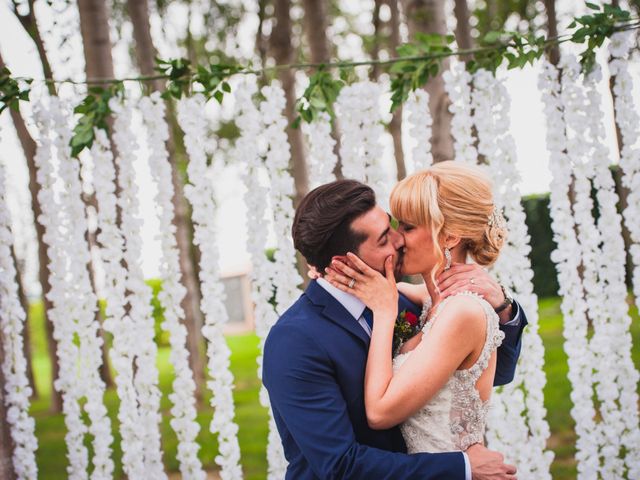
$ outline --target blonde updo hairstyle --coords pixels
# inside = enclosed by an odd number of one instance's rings
[[[502,215],[493,216],[494,206],[491,181],[478,167],[461,164],[450,160],[437,163],[425,170],[417,172],[398,183],[391,193],[390,204],[392,215],[402,222],[417,226],[427,226],[431,232],[436,257],[438,261],[431,271],[431,277],[435,285],[435,274],[445,267],[444,240],[449,235],[460,237],[460,243],[475,262],[483,266],[489,266],[495,262],[506,238],[507,233]]]

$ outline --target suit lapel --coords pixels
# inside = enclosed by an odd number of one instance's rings
[[[322,308],[322,315],[326,318],[358,338],[368,346],[370,342],[369,336],[358,322],[338,301],[315,281],[311,281],[305,292],[305,294],[315,306]]]

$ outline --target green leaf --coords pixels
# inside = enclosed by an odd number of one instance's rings
[[[597,5],[593,3],[589,2],[585,2],[585,4],[588,8],[592,10],[599,11],[600,9],[601,8]]]
[[[490,31],[485,35],[484,40],[483,38],[484,43],[491,44],[499,42],[502,36],[502,32],[496,31]]]

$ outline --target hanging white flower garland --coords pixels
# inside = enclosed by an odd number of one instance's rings
[[[599,286],[604,298],[604,314],[593,319],[595,333],[591,341],[592,349],[597,352],[602,360],[596,369],[597,391],[601,406],[603,446],[603,478],[621,477],[625,474],[630,478],[637,478],[640,474],[640,430],[638,411],[638,397],[636,389],[640,377],[631,357],[632,341],[630,332],[631,318],[628,310],[625,276],[625,248],[622,233],[622,218],[616,209],[619,201],[612,174],[609,169],[611,156],[605,140],[604,116],[598,85],[602,77],[601,67],[597,65],[585,81],[587,105],[585,111],[588,120],[585,140],[590,144],[592,151],[586,166],[594,185],[600,214],[596,223],[601,241],[599,248]],[[625,452],[623,459],[610,453],[614,451],[621,453],[623,448]]]
[[[623,213],[626,227],[629,231],[632,242],[630,252],[634,266],[633,273],[633,288],[636,304],[640,306],[640,146],[636,143],[640,135],[640,117],[637,106],[632,93],[633,89],[633,80],[628,69],[630,53],[635,43],[635,37],[634,32],[617,32],[611,38],[609,49],[612,58],[609,63],[610,74],[616,76],[616,81],[614,86],[616,122],[620,130],[623,145],[620,154],[620,164],[623,174],[622,183],[628,189],[627,206]]]
[[[333,171],[338,159],[334,152],[336,142],[331,135],[331,119],[328,113],[321,112],[318,118],[312,122],[302,122],[301,126],[302,130],[308,141],[309,149],[308,154],[309,172],[313,172],[313,176],[309,179],[312,186],[318,186],[336,180]]]
[[[125,281],[127,273],[121,262],[123,258],[124,238],[117,226],[115,183],[115,170],[107,136],[103,130],[96,130],[94,144],[91,149],[91,155],[93,162],[93,181],[98,204],[97,219],[99,230],[97,239],[101,246],[100,252],[104,273],[106,312],[103,328],[113,336],[112,345],[109,353],[112,365],[116,373],[115,381],[120,403],[118,414],[120,425],[123,470],[132,479],[144,474],[144,445],[140,433],[140,418],[138,412],[137,395],[133,382],[133,365],[137,342],[135,336],[131,335],[129,318],[125,314]]]
[[[238,87],[235,96],[238,113],[235,118],[241,134],[236,143],[234,154],[236,163],[243,165],[243,180],[246,187],[245,200],[247,211],[246,219],[248,232],[247,248],[252,260],[252,298],[254,306],[256,332],[260,340],[260,352],[257,359],[258,367],[258,377],[262,378],[262,354],[264,343],[271,327],[277,321],[277,314],[270,303],[273,293],[273,280],[276,274],[275,265],[267,259],[266,252],[268,236],[267,209],[268,189],[260,182],[259,175],[263,167],[263,157],[266,152],[266,146],[261,136],[264,127],[259,113],[253,102],[252,98],[258,89],[254,79],[247,79],[243,85]],[[267,449],[268,471],[268,479],[273,480],[284,478],[287,465],[269,402],[268,395],[263,385],[260,392],[260,400],[263,406],[269,408],[269,429]]]
[[[235,412],[232,393],[233,385],[233,376],[230,370],[230,352],[223,334],[223,326],[229,320],[224,301],[225,295],[218,268],[217,229],[215,225],[214,191],[207,174],[207,161],[205,149],[206,136],[205,98],[199,93],[178,103],[178,118],[185,134],[184,142],[189,156],[188,171],[189,184],[185,186],[185,195],[191,204],[194,227],[194,242],[201,250],[200,279],[203,293],[201,305],[205,320],[202,331],[207,341],[208,367],[211,378],[207,384],[212,393],[211,404],[215,412],[210,425],[211,433],[218,433],[219,453],[215,460],[221,468],[220,475],[223,480],[233,480],[242,478],[242,470],[240,466],[240,450],[237,437],[238,427],[234,420]],[[164,118],[164,105],[157,93],[149,101],[148,115],[145,115],[148,127],[156,132],[154,144],[156,168],[162,162],[162,177],[158,176],[157,181],[159,185],[164,182],[165,188],[159,187],[165,195],[161,204],[165,212],[165,229],[170,229],[173,212],[171,201],[173,190],[165,187],[171,184],[171,174],[164,143],[168,137],[168,130]],[[179,278],[178,252],[175,237],[171,234],[171,242],[165,246],[165,253],[172,253],[172,278]]]
[[[366,183],[375,191],[377,200],[383,207],[388,204],[390,179],[386,174],[381,163],[383,146],[380,140],[386,135],[380,108],[380,99],[383,95],[384,90],[381,84],[368,81],[361,81],[345,87],[341,91],[335,103],[335,108],[343,133],[341,138],[340,153],[342,164],[342,172],[345,178],[355,179]]]
[[[68,474],[71,479],[87,478],[88,452],[83,443],[85,432],[93,436],[92,479],[107,479],[113,476],[113,462],[111,458],[111,445],[113,441],[110,422],[103,400],[105,386],[98,373],[101,363],[101,340],[97,333],[99,326],[95,318],[97,299],[92,290],[87,267],[91,257],[85,238],[87,226],[84,207],[81,198],[78,161],[70,156],[70,111],[62,106],[58,98],[49,98],[50,105],[48,109],[40,102],[34,107],[34,115],[40,130],[39,147],[35,157],[38,181],[42,187],[39,198],[44,213],[38,220],[46,227],[45,241],[49,246],[51,289],[49,296],[54,306],[49,312],[58,346],[60,373],[54,384],[56,389],[63,393],[63,409],[68,430],[66,437],[69,461]],[[57,171],[62,187],[57,199],[53,187],[56,178],[51,160],[55,154],[57,162]],[[86,398],[85,409],[91,422],[88,426],[82,421],[79,402],[82,397]]]
[[[544,349],[538,330],[537,298],[533,291],[533,273],[528,255],[531,250],[520,193],[517,187],[520,179],[517,171],[515,142],[509,132],[510,100],[504,84],[488,71],[480,70],[474,76],[473,104],[479,141],[478,152],[487,158],[489,175],[494,181],[494,196],[496,204],[504,210],[509,233],[508,239],[495,266],[492,270],[502,284],[511,289],[526,312],[529,324],[523,336],[523,346],[516,379],[493,397],[488,434],[489,440],[494,449],[504,452],[510,462],[518,465],[518,475],[525,479],[550,479],[549,469],[553,456],[552,452],[546,450],[546,443],[550,433],[545,417],[543,390],[546,380],[543,368],[544,360]]]
[[[443,73],[444,87],[449,97],[450,103],[449,110],[453,115],[451,126],[451,133],[454,139],[454,144],[455,160],[472,164],[476,164],[478,159],[478,153],[474,143],[472,132],[473,121],[472,114],[471,83],[471,76],[466,70],[464,62],[451,61],[451,68]]]
[[[303,281],[297,270],[296,263],[296,254],[291,237],[291,231],[294,214],[292,199],[294,192],[294,184],[293,179],[289,172],[290,150],[286,133],[286,129],[288,122],[283,113],[286,101],[284,92],[278,84],[263,87],[262,93],[265,98],[260,104],[259,111],[264,124],[263,133],[266,143],[265,163],[270,178],[270,196],[276,242],[275,263],[275,270],[276,274],[272,279],[276,292],[276,308],[279,315],[283,313],[298,299],[302,292],[298,287]]]
[[[565,55],[562,60],[562,97],[565,108],[565,117],[568,140],[568,153],[574,168],[574,183],[575,201],[573,206],[582,256],[582,278],[588,313],[594,327],[594,335],[589,342],[593,365],[593,378],[596,388],[596,408],[601,418],[596,424],[594,435],[599,448],[598,461],[599,474],[604,478],[621,478],[624,462],[611,452],[620,452],[622,424],[615,419],[616,399],[619,394],[614,379],[616,368],[611,364],[612,356],[603,334],[603,327],[609,323],[608,312],[616,301],[625,302],[625,293],[618,299],[609,296],[603,275],[603,261],[605,253],[599,245],[607,239],[601,237],[602,230],[598,228],[592,214],[594,203],[591,195],[592,187],[591,180],[594,176],[594,169],[598,169],[603,159],[605,170],[608,163],[608,154],[603,158],[601,149],[592,147],[591,136],[600,133],[591,126],[592,133],[588,134],[585,126],[593,125],[593,121],[588,118],[589,111],[584,89],[580,83],[580,68],[575,56]],[[602,214],[614,217],[606,220],[614,223],[617,216],[614,200],[612,212],[607,198],[604,205],[599,205]],[[603,182],[601,174],[596,174],[601,182],[593,182],[597,191]],[[609,239],[616,228],[612,223],[613,232],[604,235]],[[598,191],[598,199],[603,200],[602,194]],[[622,235],[618,224],[618,235]],[[619,251],[625,251],[622,244]]]
[[[581,254],[582,248],[576,236],[576,227],[569,195],[572,178],[571,162],[567,153],[568,143],[564,114],[572,107],[564,104],[557,69],[547,61],[543,61],[539,81],[539,87],[541,91],[547,123],[546,141],[550,156],[549,166],[552,173],[552,180],[550,188],[550,203],[552,227],[557,248],[550,256],[556,265],[564,324],[563,332],[565,339],[564,348],[568,355],[569,377],[572,387],[571,398],[574,405],[570,412],[576,423],[576,457],[579,479],[596,478],[599,470],[598,453],[599,445],[596,437],[595,408],[592,398],[593,394],[592,362],[587,335],[587,303],[583,297],[584,288],[579,272],[582,261]]]
[[[10,435],[14,445],[12,455],[12,466],[17,480],[36,479],[38,471],[35,456],[38,444],[35,434],[35,421],[29,414],[30,398],[32,391],[26,374],[27,368],[27,361],[24,355],[22,334],[25,326],[26,313],[23,309],[18,296],[17,275],[11,251],[14,240],[11,230],[11,220],[7,205],[5,168],[0,162],[0,330],[2,334],[2,349],[4,356],[1,367],[4,379],[4,402],[7,422],[10,427]]]
[[[142,252],[142,221],[139,210],[138,187],[133,163],[139,148],[132,122],[134,105],[130,100],[122,104],[114,98],[110,103],[110,107],[115,114],[113,140],[118,153],[115,160],[118,170],[119,196],[117,200],[121,215],[121,227],[125,242],[123,256],[127,266],[127,271],[124,279],[127,292],[126,300],[129,306],[127,315],[124,319],[124,326],[135,339],[135,360],[134,385],[137,395],[139,419],[143,426],[138,434],[141,441],[144,455],[144,466],[148,475],[152,475],[156,478],[166,478],[162,461],[162,451],[159,425],[161,420],[160,409],[161,394],[158,385],[159,373],[156,365],[157,349],[155,342],[155,322],[151,305],[152,297],[152,290],[145,282],[141,264]]]
[[[408,125],[408,131],[409,137],[413,140],[412,157],[414,165],[414,172],[428,168],[433,162],[433,157],[431,151],[432,124],[433,122],[429,107],[429,94],[422,88],[410,93],[409,97],[405,103],[403,110],[403,121],[404,125]]]

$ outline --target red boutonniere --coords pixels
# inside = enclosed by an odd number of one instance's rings
[[[394,328],[393,345],[393,351],[394,355],[397,354],[403,343],[417,334],[421,328],[419,317],[412,312],[405,309],[401,311],[396,320]]]

